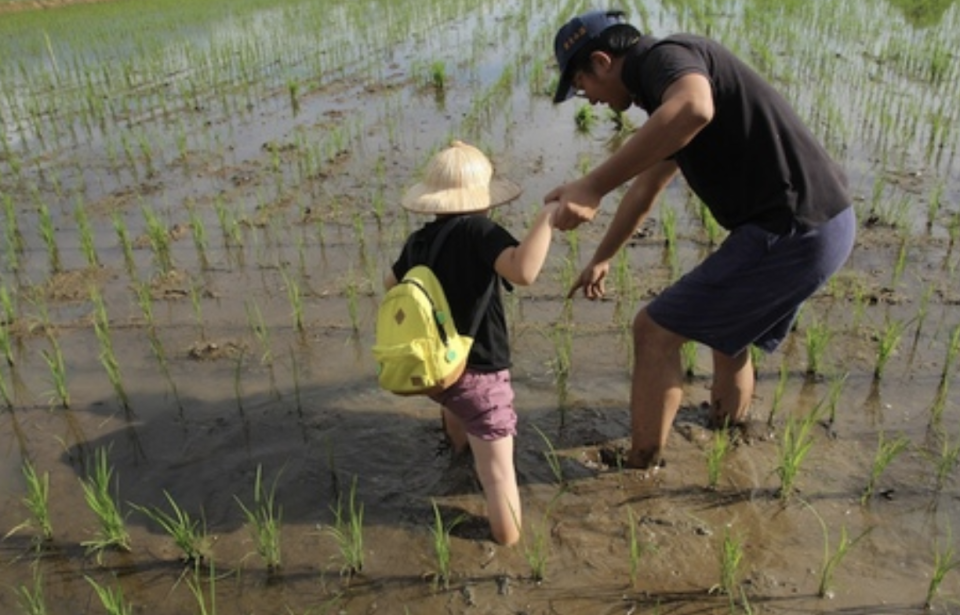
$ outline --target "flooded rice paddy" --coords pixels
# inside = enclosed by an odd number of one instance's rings
[[[420,218],[402,212],[397,198],[433,152],[456,137],[481,146],[526,193],[497,219],[520,235],[548,189],[593,167],[646,118],[637,110],[618,126],[605,110],[553,105],[552,33],[581,3],[430,0],[353,2],[122,0],[19,12],[0,2],[0,335],[0,613],[112,613],[182,614],[441,613],[873,613],[960,612],[960,394],[957,381],[960,350],[960,137],[960,10],[954,1],[854,1],[675,0],[621,2],[635,25],[658,36],[683,29],[720,38],[781,88],[849,173],[860,225],[857,247],[845,269],[808,303],[784,348],[759,360],[754,416],[768,431],[723,453],[703,420],[710,378],[708,350],[687,348],[685,397],[663,469],[651,475],[606,465],[600,449],[622,443],[628,432],[629,323],[636,309],[716,246],[723,236],[679,182],[612,267],[612,290],[605,302],[565,301],[567,288],[610,221],[617,199],[611,194],[594,224],[556,236],[542,277],[507,300],[520,424],[516,455],[527,524],[521,545],[502,549],[487,539],[478,484],[444,447],[436,408],[423,399],[394,397],[377,389],[369,350],[382,274]],[[177,542],[161,521],[190,530]]]

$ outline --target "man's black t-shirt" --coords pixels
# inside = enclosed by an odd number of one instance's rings
[[[433,270],[444,289],[458,332],[467,335],[477,307],[491,280],[497,276],[493,265],[504,249],[518,245],[518,241],[506,230],[492,221],[484,214],[462,214],[463,218],[448,235],[434,264]],[[500,284],[497,282],[485,315],[480,322],[468,360],[469,367],[479,371],[497,371],[509,368],[511,364],[508,335],[500,292]],[[441,227],[451,219],[447,217],[431,221],[410,236],[392,270],[398,281],[413,265],[425,263],[429,253],[429,246]]]
[[[651,114],[660,106],[664,92],[679,77],[691,73],[703,74],[711,83],[715,111],[713,119],[692,141],[673,156],[690,187],[708,207],[721,225],[728,229],[747,223],[754,223],[772,232],[782,233],[795,226],[816,227],[851,205],[844,174],[782,96],[753,70],[728,50],[713,40],[689,34],[677,34],[661,39],[645,36],[624,61],[622,79],[637,105]]]

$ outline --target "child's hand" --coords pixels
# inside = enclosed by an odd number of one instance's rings
[[[559,201],[551,201],[543,206],[543,211],[546,212],[548,224],[549,224],[551,228],[556,228],[556,218],[560,205]]]

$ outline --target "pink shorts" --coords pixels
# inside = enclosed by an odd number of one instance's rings
[[[508,369],[495,372],[479,372],[468,368],[457,382],[449,388],[430,398],[446,408],[462,421],[468,434],[485,441],[490,441],[516,435],[517,418],[513,405],[514,394]]]

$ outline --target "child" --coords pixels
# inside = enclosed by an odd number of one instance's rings
[[[457,140],[430,160],[424,180],[408,190],[401,203],[406,210],[437,216],[408,238],[400,256],[385,278],[386,289],[396,284],[413,264],[425,262],[431,241],[451,218],[462,216],[445,241],[432,267],[444,290],[459,333],[467,334],[478,303],[494,277],[502,277],[509,290],[510,284],[531,285],[540,272],[550,245],[555,204],[548,204],[538,214],[522,243],[486,215],[489,209],[517,198],[520,187],[504,179],[494,179],[491,163],[481,151]],[[476,332],[464,375],[448,389],[430,398],[441,405],[444,428],[455,453],[470,449],[485,496],[492,536],[499,544],[512,545],[520,539],[521,509],[513,458],[513,439],[517,431],[510,374],[510,348],[498,282]]]

